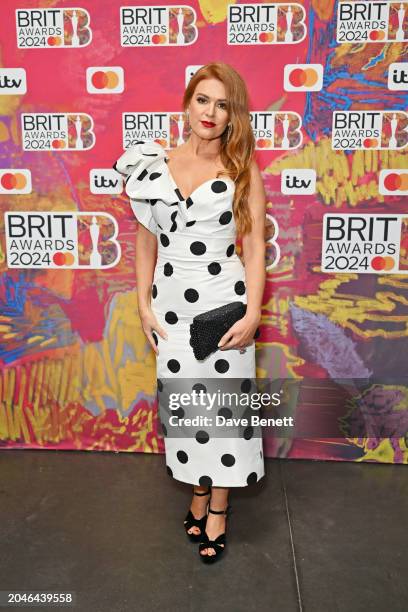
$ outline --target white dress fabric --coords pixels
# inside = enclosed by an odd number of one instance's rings
[[[174,479],[197,485],[210,485],[224,487],[240,487],[255,483],[264,476],[264,465],[262,436],[256,427],[231,427],[227,437],[211,435],[205,426],[177,430],[176,435],[169,435],[168,416],[175,413],[160,402],[160,393],[168,380],[180,385],[180,392],[185,391],[192,381],[197,391],[200,387],[208,390],[208,381],[228,384],[235,379],[245,379],[241,389],[247,388],[256,377],[255,341],[241,354],[238,349],[218,350],[203,360],[196,360],[190,342],[190,325],[194,316],[234,301],[246,302],[245,270],[235,250],[236,229],[232,209],[235,184],[230,178],[208,180],[197,187],[187,200],[181,194],[167,165],[168,158],[165,149],[153,140],[143,140],[124,152],[113,167],[126,177],[126,190],[134,214],[139,222],[157,236],[158,252],[152,287],[152,309],[159,323],[167,331],[167,341],[153,331],[154,340],[159,350],[156,360],[160,415],[164,436],[167,470]],[[184,406],[175,411],[179,418],[193,416],[194,410],[189,406]],[[217,403],[211,413],[231,416],[231,410]]]

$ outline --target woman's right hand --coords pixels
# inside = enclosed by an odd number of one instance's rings
[[[151,308],[148,308],[139,313],[142,325],[143,330],[148,340],[157,356],[159,354],[158,347],[157,347],[152,334],[153,331],[157,332],[163,339],[167,340],[168,338],[166,331],[160,326]]]

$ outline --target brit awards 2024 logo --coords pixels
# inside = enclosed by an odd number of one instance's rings
[[[13,212],[7,211],[5,215],[5,225],[7,264],[9,268],[68,269],[87,269],[110,268],[116,265],[120,259],[121,253],[121,247],[117,239],[118,233],[118,226],[114,217],[108,213],[100,212],[85,213],[77,212]]]
[[[153,139],[159,142],[163,147],[178,146],[187,140],[189,133],[189,125],[183,112],[152,113],[140,113],[124,112],[122,116],[122,140],[124,149],[134,146],[138,141],[146,139]],[[253,111],[249,114],[256,142],[256,150],[292,150],[300,147],[303,141],[303,135],[301,131],[302,123],[301,115],[292,111],[283,112],[261,111]]]
[[[272,3],[240,4],[228,4],[227,23],[227,44],[235,45],[280,44],[294,44],[299,43],[305,39],[307,32],[305,20],[306,14],[304,7],[298,3],[286,2],[282,4]]]
[[[89,45],[92,39],[92,32],[90,28],[90,16],[87,10],[77,7],[73,8],[49,8],[27,9],[16,9],[17,48],[58,48],[81,47]]]
[[[193,44],[198,39],[198,30],[195,24],[197,18],[195,10],[191,6],[181,5],[169,6],[165,5],[151,6],[126,6],[120,7],[120,25],[121,47],[167,46],[184,46]]]
[[[93,126],[93,121],[90,115],[83,113],[67,114],[69,113],[23,113],[21,117],[23,144],[23,150],[28,151],[36,151],[59,150],[67,151],[88,150],[94,146],[95,142],[95,136],[92,130]]]
[[[408,216],[401,214],[330,214],[324,215],[321,272],[344,273],[383,273],[408,274]]]
[[[408,2],[373,1],[355,2],[345,2],[341,1],[338,3],[337,18],[337,43],[351,43],[360,42],[364,43],[377,42],[401,42],[407,39],[407,23],[405,16],[408,6]]]
[[[332,126],[332,150],[366,150],[371,149],[386,150],[405,149],[408,144],[408,114],[403,111],[385,111],[381,110],[363,111],[334,111]]]

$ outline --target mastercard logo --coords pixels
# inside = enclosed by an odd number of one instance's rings
[[[381,41],[385,39],[385,31],[378,30],[374,30],[370,32],[369,33],[369,39],[372,41]]]
[[[57,266],[71,266],[75,263],[75,259],[73,254],[70,252],[55,252],[52,258],[53,263]]]
[[[47,42],[50,47],[58,46],[62,45],[63,41],[61,37],[59,36],[50,36],[47,38]]]
[[[0,192],[7,193],[14,192],[16,191],[20,193],[31,193],[31,175],[29,170],[17,171],[8,170],[4,170],[2,174],[0,174]]]
[[[27,182],[26,178],[23,174],[18,172],[14,173],[9,172],[2,175],[0,182],[3,189],[7,190],[22,189],[26,186]]]
[[[384,184],[385,188],[389,191],[408,191],[408,172],[403,173],[399,174],[393,172],[388,174],[384,180]]]
[[[92,67],[87,69],[87,89],[89,93],[122,93],[124,89],[124,72],[122,67],[118,66],[119,67]]]
[[[384,195],[408,195],[408,171],[404,170],[381,170],[379,177],[379,192]]]
[[[262,32],[264,33],[260,33],[259,36],[258,40],[262,43],[270,43],[275,41],[275,34],[272,32]]]
[[[393,257],[387,256],[375,256],[371,261],[371,266],[373,270],[378,271],[388,271],[393,269],[395,265],[395,261]]]
[[[153,35],[151,39],[152,43],[153,44],[157,45],[166,44],[168,41],[168,37],[164,34],[155,34],[157,35]]]
[[[285,91],[318,91],[322,89],[323,81],[323,65],[319,64],[286,64],[284,71],[284,87]]]
[[[376,138],[366,138],[364,139],[363,140],[363,147],[367,149],[371,148],[375,148],[379,146],[379,140]]]
[[[261,149],[270,149],[273,145],[273,141],[270,139],[262,138],[264,139],[257,139],[256,142],[256,148]]]
[[[105,88],[110,89],[114,89],[118,86],[119,82],[119,78],[118,74],[114,71],[110,70],[111,71],[96,71],[92,76],[92,82],[93,86],[97,89],[103,89]]]

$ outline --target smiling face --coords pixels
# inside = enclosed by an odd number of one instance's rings
[[[196,87],[188,107],[189,113],[189,121],[192,131],[201,138],[206,139],[211,139],[220,137],[226,128],[229,120],[228,105],[225,87],[223,83],[217,79],[212,78],[201,80]]]

